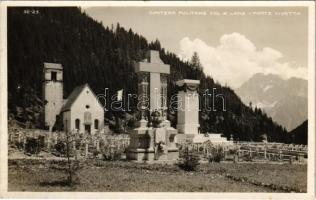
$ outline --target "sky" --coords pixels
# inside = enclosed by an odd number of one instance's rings
[[[237,88],[255,74],[260,73],[268,74],[270,73],[279,75],[285,79],[292,77],[307,79],[307,57],[308,13],[306,8],[302,7],[198,7],[191,8],[186,7],[90,7],[85,9],[86,13],[97,21],[102,21],[104,26],[115,27],[117,23],[127,29],[131,28],[135,32],[144,36],[148,41],[159,40],[165,49],[174,53],[184,60],[189,60],[194,52],[198,53],[204,72],[209,75],[222,84],[226,84],[233,88]]]

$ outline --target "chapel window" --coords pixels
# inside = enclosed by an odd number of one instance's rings
[[[80,130],[80,119],[76,119],[75,122],[75,128],[78,130]]]
[[[51,72],[51,80],[53,81],[57,81],[57,72]]]
[[[94,125],[95,129],[99,129],[99,120],[97,119],[94,120]]]

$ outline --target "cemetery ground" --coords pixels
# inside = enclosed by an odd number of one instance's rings
[[[241,150],[233,153],[242,159],[226,159],[219,162],[203,160],[195,171],[186,171],[180,168],[178,164],[146,164],[127,161],[123,151],[128,145],[128,139],[120,135],[101,138],[100,149],[104,158],[99,158],[99,154],[94,155],[97,146],[93,140],[80,139],[78,148],[74,144],[79,154],[78,160],[79,168],[75,171],[73,184],[69,184],[67,170],[67,157],[55,153],[64,149],[60,145],[65,139],[63,134],[52,134],[44,139],[43,147],[39,148],[41,144],[41,135],[48,135],[37,130],[15,129],[10,130],[8,159],[8,191],[28,191],[32,192],[43,191],[55,192],[70,191],[93,192],[283,192],[306,192],[307,186],[307,164],[300,159],[292,161],[281,154],[280,148],[287,153],[289,148],[294,149],[298,152],[306,150],[306,146],[293,146],[271,143],[267,154],[272,155],[263,160],[263,154],[253,153],[261,149],[263,144],[249,143],[238,144]],[[212,150],[220,150],[206,144],[202,147],[208,152],[216,153]],[[247,156],[243,158],[242,154],[247,153],[248,149],[254,158],[249,160]],[[109,155],[121,155],[114,160],[107,160]],[[41,150],[37,153],[29,153],[34,150]],[[73,156],[71,162],[76,163]],[[203,149],[200,153],[206,153]],[[277,153],[274,148],[278,148]]]
[[[21,158],[9,159],[8,174],[8,187],[9,191],[68,191],[103,192],[282,192],[306,192],[307,184],[307,164],[302,164],[258,163],[245,162],[241,163],[226,162],[216,163],[204,163],[200,164],[196,171],[187,172],[181,169],[176,165],[156,164],[143,164],[125,161],[109,161],[90,159],[80,160],[80,167],[76,174],[76,182],[71,186],[66,184],[66,173],[56,167],[66,163],[66,159],[59,158],[57,159],[45,157],[43,158]]]

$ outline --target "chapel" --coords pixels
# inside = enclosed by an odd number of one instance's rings
[[[76,87],[70,94],[67,99],[63,99],[63,68],[61,64],[51,63],[44,63],[43,76],[43,99],[45,104],[44,107],[44,121],[45,127],[51,131],[61,129],[64,131],[76,131],[82,133],[87,133],[94,134],[98,132],[102,132],[104,129],[104,109],[102,105],[98,100],[96,96],[88,84],[84,84]]]

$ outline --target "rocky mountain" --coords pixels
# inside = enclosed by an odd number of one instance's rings
[[[242,86],[235,91],[240,97],[244,103],[248,105],[252,103],[252,107],[257,107],[262,109],[277,122],[288,130],[290,131],[299,125],[307,119],[307,101],[308,97],[307,92],[308,87],[307,80],[296,78],[292,78],[285,80],[280,77],[276,75],[271,74],[265,75],[261,73],[257,73],[246,82]]]

